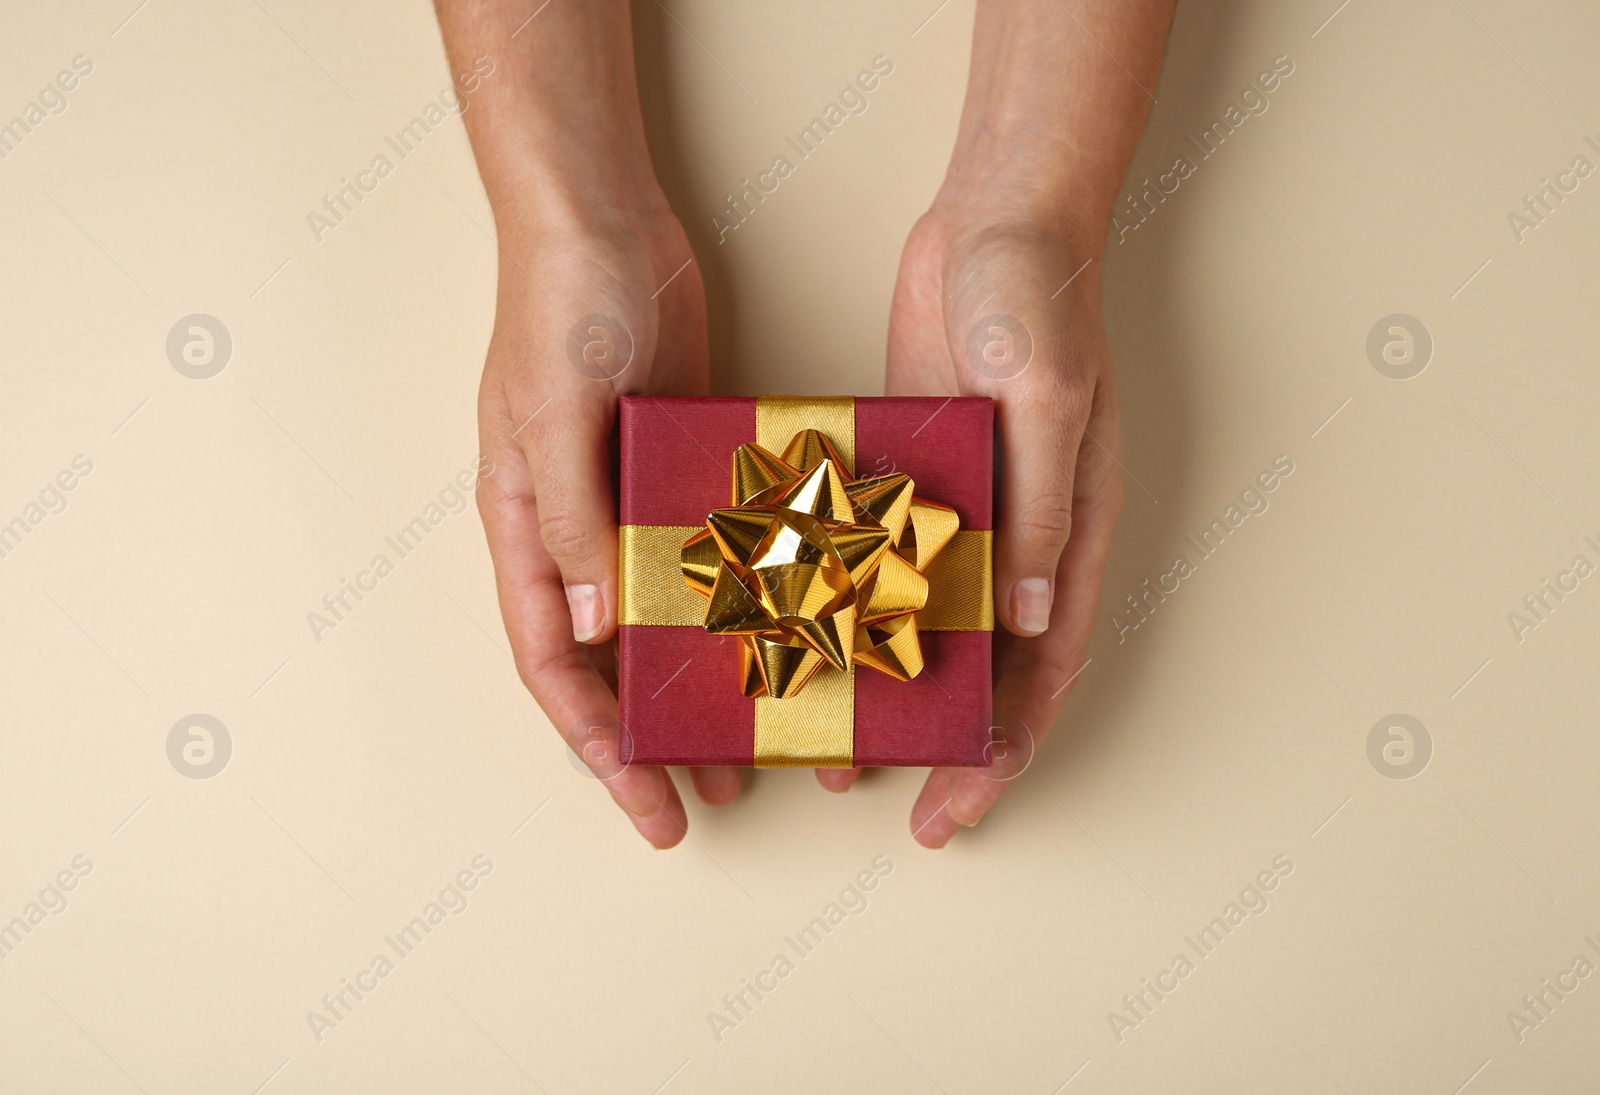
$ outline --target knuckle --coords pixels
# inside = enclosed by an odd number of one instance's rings
[[[552,694],[551,680],[564,672],[587,665],[587,656],[584,651],[570,648],[534,652],[518,651],[515,660],[518,675],[529,692],[543,704]]]
[[[1036,498],[1027,503],[1019,515],[1015,528],[1018,539],[1024,543],[1059,546],[1069,538],[1072,525],[1072,507],[1070,497],[1059,493],[1051,493]]]
[[[1052,699],[1057,707],[1064,702],[1066,697],[1079,682],[1075,677],[1081,678],[1080,672],[1085,664],[1080,653],[1075,660],[1055,655],[1039,656],[1029,667],[1032,673],[1041,684],[1049,685],[1052,692],[1057,691],[1061,685],[1070,682],[1071,686],[1062,691]]]
[[[535,501],[531,491],[517,484],[509,477],[499,477],[485,476],[479,480],[473,491],[475,505],[480,517],[486,520],[516,512],[520,517],[522,510],[533,511]]]
[[[1053,406],[1081,423],[1086,420],[1094,399],[1095,377],[1066,355],[1056,355],[1057,368],[1041,371],[1035,382],[1039,385],[1035,396],[1046,405]]]
[[[596,554],[596,538],[588,525],[574,514],[567,512],[558,512],[540,517],[540,535],[547,551],[554,558],[560,560],[588,558]]]
[[[1081,370],[1074,369],[1061,379],[1055,397],[1066,411],[1080,421],[1086,421],[1092,406],[1094,397],[1094,379]]]

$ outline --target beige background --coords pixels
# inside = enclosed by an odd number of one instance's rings
[[[1104,260],[1108,321],[1122,392],[1127,490],[1094,648],[1054,739],[984,824],[936,855],[913,844],[906,820],[921,772],[876,773],[843,799],[823,794],[808,773],[764,773],[724,812],[690,806],[693,840],[652,852],[575,767],[512,673],[475,515],[452,516],[321,643],[305,618],[474,458],[473,392],[492,318],[491,222],[458,119],[451,119],[319,245],[304,217],[450,81],[427,6],[102,1],[8,6],[0,49],[0,121],[18,112],[77,53],[95,70],[0,166],[0,295],[7,396],[0,405],[0,522],[18,515],[80,453],[94,469],[0,566],[1,920],[17,915],[78,854],[94,869],[0,965],[0,1088],[7,1092],[706,1091],[1461,1093],[1591,1091],[1600,1057],[1600,981],[1590,978],[1519,1044],[1506,1015],[1600,937],[1594,705],[1600,578],[1585,582],[1519,643],[1506,616],[1600,537],[1593,254],[1600,239],[1600,177],[1588,180],[1519,244],[1505,217],[1600,131],[1596,14],[1577,1],[1185,3],[1131,182],[1162,170],[1278,54],[1297,66],[1273,99]],[[792,5],[672,0],[637,12],[652,141],[710,287],[719,391],[877,394],[897,244],[933,195],[954,134],[973,12],[971,2]],[[896,71],[856,116],[719,247],[710,215],[878,52]],[[1109,617],[1282,453],[1296,466],[1270,503],[1121,643]],[[470,898],[319,1044],[305,1019],[478,854],[494,863]],[[1295,866],[1256,914],[1119,1043],[1106,1018],[1280,854]],[[852,916],[719,1043],[706,1019],[878,855],[895,868]],[[1379,376],[1364,348],[1374,322],[1396,311],[1418,317],[1437,345],[1427,370],[1406,383]],[[167,331],[189,313],[213,314],[232,332],[233,358],[214,380],[186,380],[166,360]],[[1426,724],[1434,752],[1422,775],[1394,781],[1367,759],[1368,729],[1394,712]],[[186,779],[165,752],[170,727],[197,711],[226,725],[233,755],[214,778]]]

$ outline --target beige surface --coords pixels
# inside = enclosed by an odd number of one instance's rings
[[[474,460],[473,391],[489,329],[496,250],[460,122],[450,118],[319,245],[305,217],[448,84],[436,30],[424,4],[198,3],[10,5],[0,46],[0,119],[12,116],[80,52],[95,70],[0,165],[5,400],[0,405],[0,521],[9,521],[81,453],[94,468],[1,564],[0,918],[23,914],[39,889],[83,855],[70,897],[0,963],[0,1088],[7,1092],[613,1091],[1278,1092],[1580,1092],[1599,1068],[1600,981],[1590,977],[1519,1043],[1506,1015],[1600,938],[1594,689],[1600,581],[1585,581],[1519,642],[1506,617],[1600,538],[1593,254],[1600,239],[1600,178],[1590,178],[1519,244],[1506,216],[1600,131],[1596,15],[1579,2],[1348,3],[1321,3],[1185,4],[1132,183],[1167,167],[1274,56],[1292,58],[1294,75],[1106,261],[1107,315],[1121,382],[1128,489],[1092,657],[1049,748],[983,825],[935,855],[913,845],[905,822],[921,773],[879,773],[839,800],[802,772],[761,774],[742,802],[716,815],[691,805],[693,839],[669,854],[650,851],[576,769],[511,672],[476,516],[450,515],[319,643],[306,618]],[[955,128],[973,6],[920,4],[736,5],[678,1],[639,12],[653,140],[710,286],[719,390],[877,393],[896,249],[936,186]],[[854,117],[719,247],[710,215],[877,53],[896,65],[864,116]],[[1107,1018],[1279,855],[1294,865],[1269,900],[1119,1043]],[[480,854],[493,870],[320,1044],[305,1017]],[[1110,617],[1282,453],[1295,471],[1124,643]],[[166,360],[167,330],[191,312],[216,315],[232,333],[233,358],[214,380],[186,380]],[[1418,316],[1437,344],[1425,373],[1397,383],[1368,363],[1367,331],[1389,312]],[[1419,777],[1392,781],[1367,760],[1368,728],[1398,711],[1427,725],[1435,754]],[[186,779],[165,752],[169,727],[194,711],[225,724],[234,752],[218,776]],[[881,855],[894,869],[810,955],[796,959],[785,943]],[[785,952],[797,968],[719,1043],[706,1016]]]

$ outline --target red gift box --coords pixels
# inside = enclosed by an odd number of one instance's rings
[[[704,600],[687,590],[673,560],[660,557],[705,524],[710,511],[728,506],[734,450],[758,440],[758,415],[780,401],[790,409],[810,401],[712,397],[623,397],[620,408],[620,519],[623,551],[619,681],[621,748],[625,763],[753,766],[756,704],[790,704],[797,700],[751,699],[741,692],[738,638],[704,630]],[[918,624],[924,669],[907,682],[859,666],[854,671],[854,764],[860,766],[985,766],[989,765],[992,613],[988,576],[992,510],[993,406],[988,398],[888,397],[853,400],[853,435],[841,449],[853,447],[854,473],[863,479],[899,471],[912,476],[916,495],[956,510],[967,545],[981,542],[981,568],[971,549],[936,575],[940,557],[929,567],[930,601],[944,588],[963,583],[981,590],[983,630],[929,630]],[[684,618],[683,595],[700,606],[695,625],[629,622],[652,618],[649,605],[676,602],[675,617]],[[655,536],[655,566],[643,572],[633,560],[642,537]]]

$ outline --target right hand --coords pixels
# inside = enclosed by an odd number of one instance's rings
[[[618,529],[611,488],[608,444],[621,394],[693,395],[709,389],[704,289],[686,234],[661,197],[655,197],[640,208],[583,213],[580,223],[503,226],[496,320],[478,397],[480,443],[494,470],[478,486],[478,504],[493,559],[500,606],[520,677],[554,725],[651,845],[671,848],[686,834],[685,808],[665,768],[622,765],[617,737],[616,658]],[[730,802],[742,786],[736,769],[691,768],[691,778],[701,798],[712,806]]]

